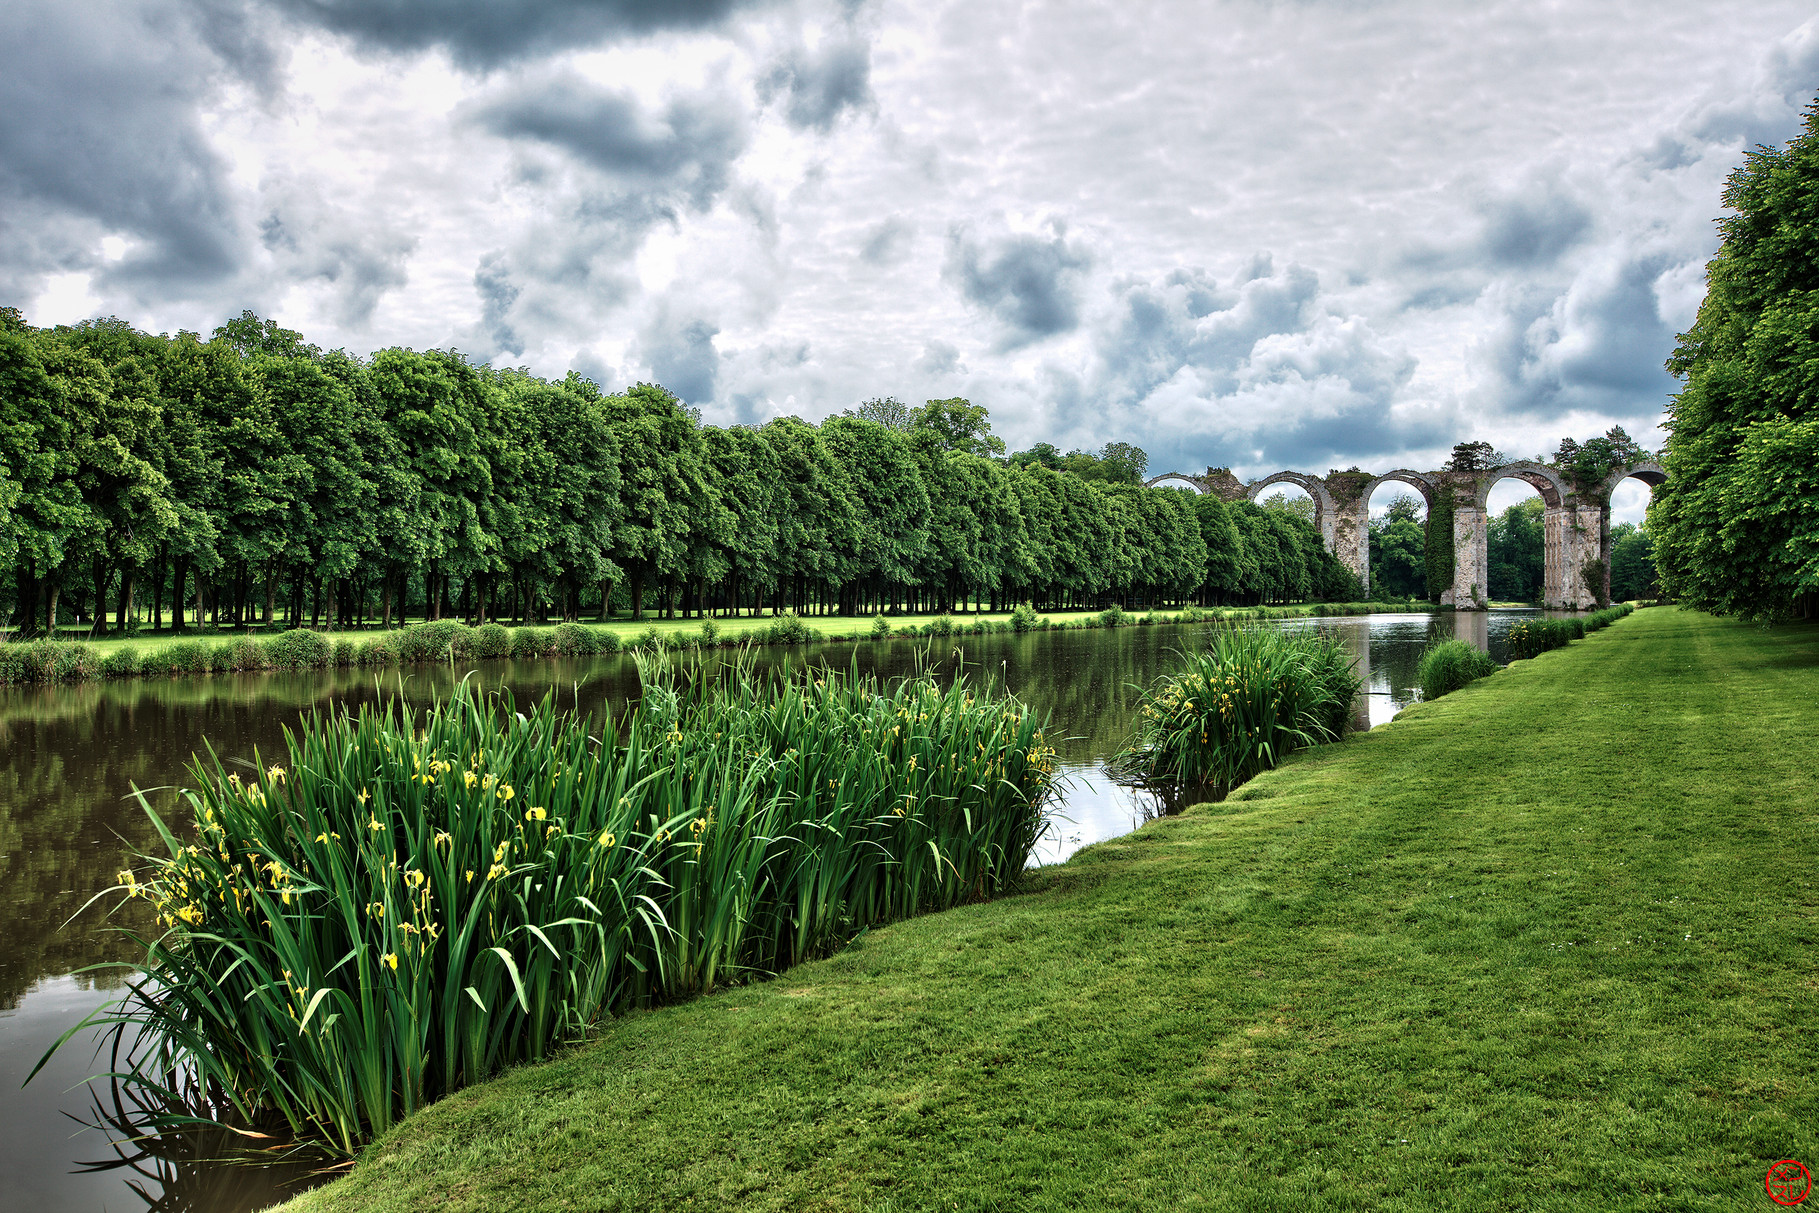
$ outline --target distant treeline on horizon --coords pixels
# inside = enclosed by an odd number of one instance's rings
[[[755,427],[709,425],[665,388],[643,383],[610,395],[573,371],[560,381],[469,362],[457,351],[384,349],[364,359],[320,348],[250,311],[204,338],[146,334],[115,318],[41,330],[0,308],[0,563],[0,626],[27,635],[76,610],[103,634],[145,612],[155,624],[289,622],[391,625],[409,614],[548,621],[627,607],[693,613],[786,608],[847,614],[1032,603],[1041,608],[1195,601],[1204,604],[1356,599],[1360,585],[1325,548],[1311,522],[1291,511],[1141,484],[1147,457],[1128,443],[1063,454],[1046,443],[1007,456],[983,408],[957,398],[914,407],[878,398],[814,425],[789,416]]]

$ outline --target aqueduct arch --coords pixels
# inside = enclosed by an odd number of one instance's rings
[[[1255,502],[1264,489],[1277,484],[1291,484],[1301,488],[1309,494],[1314,504],[1314,524],[1327,548],[1334,551],[1334,530],[1335,514],[1333,497],[1321,479],[1284,469],[1244,486],[1246,499]]]
[[[1489,469],[1461,472],[1400,469],[1376,475],[1356,469],[1330,472],[1323,478],[1286,469],[1246,483],[1224,468],[1208,468],[1204,475],[1168,472],[1145,481],[1150,486],[1175,480],[1228,501],[1255,500],[1269,486],[1288,482],[1306,490],[1315,503],[1315,524],[1328,550],[1369,589],[1369,502],[1376,488],[1393,479],[1417,489],[1431,510],[1444,493],[1453,506],[1454,569],[1452,587],[1441,595],[1441,602],[1466,610],[1482,610],[1488,606],[1488,494],[1498,481],[1514,477],[1536,488],[1545,504],[1545,567],[1543,601],[1548,608],[1582,610],[1609,596],[1609,504],[1612,491],[1626,478],[1634,477],[1653,488],[1668,479],[1662,466],[1651,460],[1618,467],[1596,490],[1578,491],[1552,466],[1530,461],[1519,461]]]

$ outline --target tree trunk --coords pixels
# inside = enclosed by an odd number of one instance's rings
[[[36,630],[40,591],[33,564],[29,560],[21,563],[16,570],[16,610],[19,620],[16,634],[21,637],[30,637]]]
[[[48,586],[48,600],[46,612],[46,621],[47,635],[53,640],[57,637],[58,621],[58,611],[61,589],[60,580],[51,580]]]
[[[104,637],[109,634],[105,615],[105,593],[111,570],[104,559],[97,557],[92,561],[91,568],[94,591],[91,634],[96,637]]]
[[[136,577],[136,567],[129,564],[121,567],[116,610],[116,629],[123,633],[126,631],[129,614],[132,610]]]

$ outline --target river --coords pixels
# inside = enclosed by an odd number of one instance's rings
[[[137,784],[155,809],[174,821],[188,757],[207,744],[224,757],[273,756],[305,713],[339,702],[358,704],[397,691],[400,676],[359,670],[101,682],[68,687],[0,688],[0,1023],[0,1187],[7,1207],[46,1213],[147,1208],[242,1213],[276,1200],[300,1178],[298,1169],[175,1165],[144,1160],[132,1168],[108,1135],[80,1123],[93,1118],[97,1093],[83,1078],[107,1068],[90,1047],[67,1047],[27,1088],[19,1086],[47,1046],[116,991],[119,978],[80,969],[133,956],[132,946],[97,908],[67,922],[96,893],[110,886],[134,849],[154,849],[156,830],[130,792]],[[818,661],[891,675],[911,672],[925,655],[950,671],[963,661],[969,677],[1004,684],[1051,720],[1067,780],[1037,862],[1059,863],[1080,846],[1127,832],[1164,809],[1153,795],[1114,784],[1102,765],[1124,740],[1136,695],[1205,624],[891,641],[761,650],[761,663]],[[1327,628],[1341,635],[1356,655],[1365,684],[1354,716],[1357,727],[1374,727],[1417,698],[1414,670],[1430,640],[1461,635],[1503,660],[1503,635],[1522,612],[1399,614],[1289,622],[1282,626]],[[637,672],[628,657],[480,663],[472,668],[489,685],[507,685],[522,701],[553,691],[591,713],[615,708],[637,689]],[[404,694],[417,703],[446,695],[464,668],[414,668],[403,676]]]

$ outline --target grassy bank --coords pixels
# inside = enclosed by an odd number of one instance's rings
[[[1214,805],[1087,850],[1019,896],[898,924],[776,981],[617,1021],[597,1043],[450,1097],[381,1139],[346,1180],[298,1199],[289,1209],[1158,1209],[1621,1210],[1767,1208],[1761,1177],[1775,1159],[1819,1155],[1819,1105],[1809,1047],[1819,1024],[1811,857],[1819,843],[1819,798],[1811,778],[1812,725],[1819,702],[1819,628],[1763,630],[1657,608],[1459,690],[1351,743],[1303,754]]]
[[[624,1020],[593,1047],[446,1101],[381,1142],[349,1181],[299,1202],[303,1208],[405,1209],[447,1198],[453,1207],[1019,1207],[1732,1208],[1757,1199],[1768,1162],[1813,1153],[1811,899],[1803,869],[1816,835],[1806,747],[1819,684],[1819,632],[1763,632],[1658,609],[1411,711],[1389,729],[1257,779],[1236,800],[1092,849],[1021,897],[896,926],[778,982]]]
[[[1100,611],[1041,614],[1024,607],[1010,613],[859,617],[776,615],[684,620],[641,619],[510,628],[495,622],[472,628],[456,620],[420,621],[397,629],[320,632],[310,630],[150,632],[92,640],[50,639],[0,642],[0,685],[86,682],[100,679],[322,668],[382,668],[449,661],[612,655],[627,650],[661,651],[749,644],[761,645],[884,639],[895,636],[936,637],[1178,623],[1225,618],[1283,618],[1306,615],[1354,615],[1410,609],[1405,603],[1314,603],[1270,607],[1131,612],[1115,607]]]

